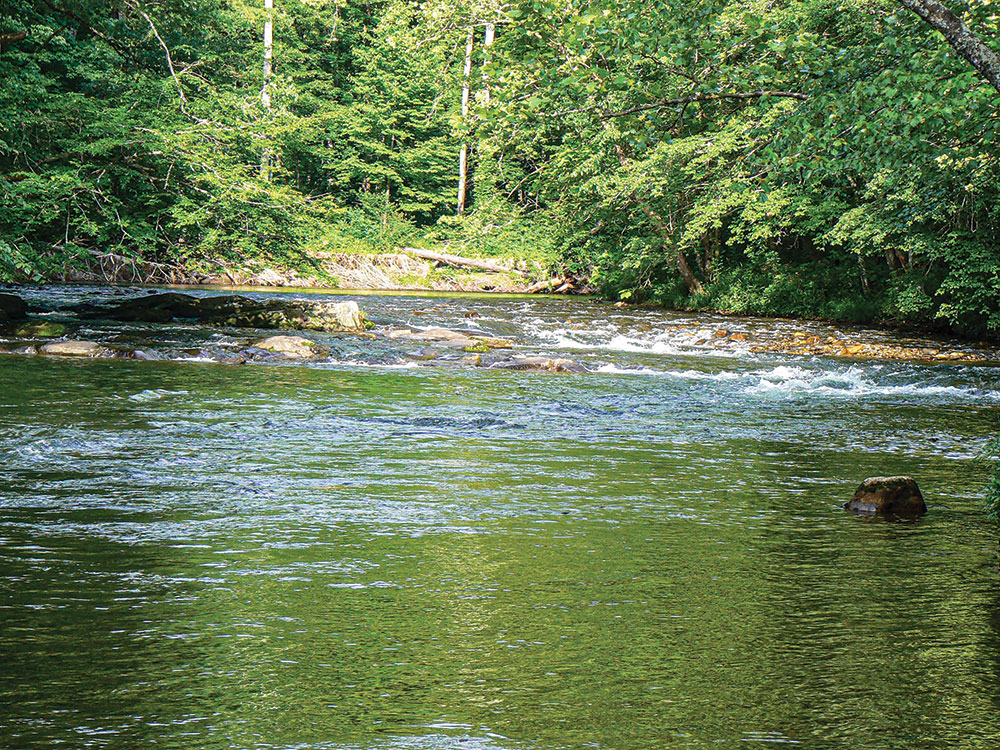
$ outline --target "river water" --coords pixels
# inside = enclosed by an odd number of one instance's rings
[[[713,342],[719,325],[776,337],[819,324],[709,318],[550,299],[366,296],[357,299],[378,324],[463,327],[512,338],[519,354],[569,357],[595,370],[584,374],[509,372],[436,360],[406,344],[326,335],[334,354],[319,364],[220,365],[180,351],[186,346],[237,348],[241,333],[172,325],[85,324],[87,338],[160,347],[161,362],[0,356],[0,747],[548,750],[556,748],[753,748],[788,742],[806,748],[990,748],[1000,746],[1000,579],[996,572],[996,535],[981,515],[986,470],[974,459],[998,428],[1000,369],[988,366],[780,357]],[[913,474],[926,495],[930,513],[917,522],[852,517],[840,507],[866,475]],[[62,303],[101,291],[58,288],[29,294],[33,302]]]

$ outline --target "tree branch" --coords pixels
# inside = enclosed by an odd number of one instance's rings
[[[917,14],[928,24],[941,33],[958,54],[974,67],[996,90],[1000,93],[1000,56],[990,47],[957,16],[946,7],[936,0],[897,0],[900,4]]]
[[[0,48],[14,44],[23,41],[27,36],[27,31],[19,31],[21,32],[0,33]]]
[[[619,111],[602,110],[602,117],[620,117],[666,107],[705,101],[713,101],[730,99],[735,100],[743,100],[776,97],[791,98],[804,101],[809,99],[809,95],[800,92],[767,90],[750,92],[716,93],[699,93],[688,96],[668,99]],[[561,111],[550,115],[556,117],[571,114],[601,110],[598,106],[593,106]]]

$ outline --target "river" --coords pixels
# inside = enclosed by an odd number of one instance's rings
[[[221,365],[184,350],[239,347],[239,333],[181,325],[87,324],[83,333],[106,342],[153,342],[169,355],[155,361],[0,356],[0,746],[7,748],[192,748],[548,750],[558,748],[749,748],[788,743],[807,748],[988,748],[1000,746],[1000,579],[996,572],[996,532],[981,515],[986,469],[974,459],[999,428],[1000,368],[970,364],[872,361],[768,354],[712,337],[719,326],[771,337],[821,329],[821,324],[726,319],[557,299],[365,295],[356,297],[377,325],[459,326],[514,340],[518,354],[571,357],[591,373],[510,372],[432,358],[408,344],[327,335],[333,354],[317,364]],[[840,508],[865,476],[915,475],[928,501],[928,515],[908,523],[856,517]],[[57,288],[26,293],[32,302],[66,302],[113,291]],[[853,338],[892,336],[853,330]]]

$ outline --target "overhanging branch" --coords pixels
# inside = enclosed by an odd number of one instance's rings
[[[774,90],[759,90],[750,92],[706,93],[698,93],[687,96],[667,99],[618,111],[607,110],[596,105],[557,112],[549,116],[556,117],[585,112],[600,111],[603,117],[620,117],[638,113],[672,106],[683,105],[699,102],[725,100],[745,100],[771,97],[784,98],[791,98],[804,101],[809,99],[809,95],[801,92]]]

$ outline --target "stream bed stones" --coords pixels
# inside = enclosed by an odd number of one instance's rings
[[[109,357],[114,356],[114,351],[94,341],[70,340],[64,340],[45,344],[38,348],[38,353],[45,355],[73,357]]]

